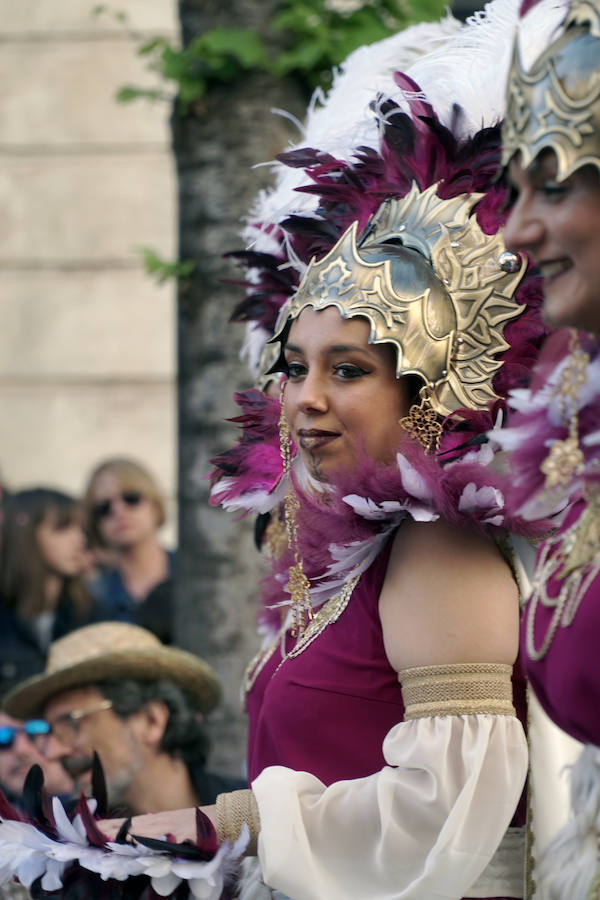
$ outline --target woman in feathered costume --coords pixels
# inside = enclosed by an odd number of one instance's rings
[[[494,422],[509,387],[525,383],[542,330],[524,263],[504,248],[500,231],[504,190],[492,184],[499,157],[498,114],[489,94],[461,105],[461,85],[473,83],[456,61],[468,59],[482,81],[481,59],[471,55],[485,19],[397,77],[394,98],[380,98],[376,111],[382,134],[377,145],[357,147],[346,157],[309,146],[283,155],[282,163],[300,174],[298,210],[283,191],[265,198],[255,227],[263,243],[241,255],[250,272],[248,296],[236,313],[273,335],[261,357],[261,382],[283,374],[282,404],[254,390],[240,397],[244,436],[237,448],[219,457],[211,502],[254,513],[273,512],[273,529],[286,532],[265,587],[264,648],[248,668],[245,687],[250,722],[248,795],[221,798],[215,815],[221,833],[235,835],[240,821],[255,822],[263,882],[293,899],[523,897],[523,808],[517,809],[527,766],[526,741],[514,704],[523,715],[522,683],[514,670],[518,631],[518,590],[504,554],[507,531],[528,532],[527,524],[508,517],[504,499],[508,479],[483,436]],[[445,92],[452,75],[452,97],[441,97],[435,109],[428,101],[436,76]],[[498,47],[499,32],[490,27],[489,38]],[[135,822],[138,832],[157,823]]]
[[[242,395],[242,442],[217,460],[211,501],[248,512],[272,512],[272,572],[265,585],[264,647],[246,671],[246,701],[250,719],[249,766],[251,790],[219,796],[216,807],[205,809],[221,840],[233,841],[250,828],[249,852],[258,852],[263,880],[245,887],[244,900],[286,895],[296,900],[523,898],[525,852],[523,803],[519,803],[527,768],[523,683],[515,664],[518,642],[519,599],[506,540],[509,531],[535,534],[538,526],[509,515],[505,504],[508,476],[484,435],[498,418],[507,389],[525,383],[543,332],[525,262],[505,250],[501,234],[503,189],[492,182],[499,162],[500,75],[507,60],[517,9],[503,2],[441,42],[443,46],[387,81],[370,118],[356,116],[356,129],[343,129],[328,107],[332,140],[284,154],[278,191],[263,198],[254,228],[262,243],[243,254],[250,290],[236,317],[253,321],[253,337],[273,336],[261,356],[260,379],[281,381],[281,402],[255,390]],[[195,810],[135,818],[132,833],[194,838]]]
[[[531,597],[524,615],[522,643],[528,678],[547,713],[566,732],[587,745],[571,772],[573,815],[550,849],[541,873],[548,881],[548,898],[580,900],[599,896],[600,872],[598,849],[600,826],[600,726],[597,713],[600,696],[597,649],[600,632],[600,6],[597,0],[574,0],[564,20],[537,59],[517,44],[508,80],[507,116],[503,128],[503,159],[515,195],[504,238],[514,248],[528,253],[543,278],[544,317],[560,329],[549,341],[530,389],[516,392],[511,402],[516,411],[501,443],[513,452],[515,488],[511,503],[520,514],[533,518],[554,512],[561,524],[556,533],[542,544],[538,554]],[[536,6],[524,12],[524,21],[539,21],[544,12]]]

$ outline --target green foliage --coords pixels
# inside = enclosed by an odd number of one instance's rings
[[[155,251],[148,247],[140,247],[139,251],[142,255],[144,267],[147,273],[156,278],[157,282],[161,284],[172,278],[184,280],[190,277],[194,270],[196,265],[194,261],[190,260],[171,262],[161,259]]]
[[[148,59],[150,68],[176,87],[180,114],[186,114],[214,85],[234,82],[249,71],[262,71],[277,77],[290,75],[301,78],[309,90],[320,84],[326,87],[332,69],[358,46],[379,40],[414,22],[440,18],[444,8],[443,0],[280,0],[279,8],[264,36],[245,28],[213,28],[199,35],[186,47],[178,49],[164,38],[155,38],[141,45],[137,54]],[[142,98],[156,100],[166,96],[163,91],[126,85],[116,94],[119,102],[128,102]],[[107,9],[101,4],[96,10],[104,13]]]
[[[215,28],[198,35],[188,46],[180,50],[176,48],[163,38],[154,39],[141,46],[137,53],[151,58],[151,68],[158,70],[164,79],[177,85],[179,102],[184,111],[207,91],[212,82],[231,82],[241,75],[244,70],[268,68],[268,63],[261,38],[250,30],[239,28]]]
[[[275,73],[284,75],[290,73],[299,74],[305,78],[311,87],[329,77],[331,68],[340,63],[348,54],[361,45],[380,40],[399,30],[408,24],[423,19],[420,9],[411,9],[408,3],[396,0],[309,0],[283,0],[281,10],[274,19],[273,28],[282,36],[285,48],[274,62]],[[437,2],[434,17],[438,17],[444,7]]]
[[[140,88],[133,85],[123,85],[117,92],[115,96],[117,101],[121,103],[128,103],[140,99],[145,99],[153,101],[159,100],[164,98],[164,92],[157,89],[150,89]]]

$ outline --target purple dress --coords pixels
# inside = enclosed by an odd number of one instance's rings
[[[382,751],[383,740],[392,727],[404,719],[404,708],[398,676],[386,657],[378,608],[378,601],[387,568],[391,546],[390,542],[360,579],[345,610],[299,655],[282,660],[279,644],[257,674],[246,699],[249,718],[248,767],[250,784],[267,766],[279,765],[313,774],[326,785],[346,779],[357,779],[378,772],[386,765]],[[525,683],[519,667],[514,667],[514,703],[522,723],[526,721]],[[525,821],[525,799],[523,795],[511,825],[520,827]],[[287,635],[286,651],[291,650],[296,641]]]

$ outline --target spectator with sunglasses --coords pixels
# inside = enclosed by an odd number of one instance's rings
[[[11,804],[20,808],[25,777],[32,765],[37,764],[42,768],[46,785],[51,794],[70,795],[75,787],[72,779],[58,762],[49,760],[42,754],[43,746],[47,740],[51,727],[45,719],[35,718],[22,721],[15,719],[0,711],[0,787]]]
[[[103,618],[136,623],[151,630],[166,644],[172,643],[172,587],[174,572],[175,554],[162,548],[159,538],[159,531],[165,520],[165,501],[155,480],[146,468],[135,460],[117,457],[103,461],[92,471],[84,497],[84,516],[92,548],[113,559],[113,565],[101,566],[91,585],[92,593],[101,605]]]
[[[43,770],[45,783],[50,793],[65,796],[71,795],[74,789],[74,782],[59,762],[48,760],[42,753],[43,744],[47,741],[51,726],[46,720],[37,718],[24,721],[15,719],[0,710],[0,788],[11,805],[18,809],[22,807],[22,795],[25,778],[30,768],[37,763]],[[28,889],[16,882],[0,888],[0,900],[31,900],[31,895]]]
[[[15,492],[4,502],[0,530],[1,553],[0,558],[0,697],[17,682],[44,669],[48,647],[51,641],[95,619],[94,607],[83,577],[85,562],[85,537],[80,504],[72,497],[60,491],[43,487],[38,487]]]

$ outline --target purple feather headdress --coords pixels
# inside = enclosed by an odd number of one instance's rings
[[[502,422],[507,393],[526,386],[546,331],[540,315],[542,301],[539,278],[528,272],[517,290],[516,302],[524,307],[521,315],[507,325],[504,335],[508,348],[498,357],[502,363],[492,382],[499,399],[488,410],[461,409],[446,418],[438,457],[427,456],[420,446],[408,438],[390,465],[382,466],[363,456],[354,472],[337,476],[325,487],[303,490],[309,477],[296,454],[291,478],[305,497],[298,515],[299,544],[315,607],[336,594],[350,572],[364,571],[395,528],[407,515],[422,522],[440,517],[497,534],[509,531],[535,537],[548,528],[547,520],[528,522],[513,513],[507,501],[511,480],[486,433]],[[278,157],[284,165],[304,171],[307,182],[295,190],[316,197],[317,208],[309,214],[287,216],[279,223],[280,235],[276,253],[236,254],[237,260],[251,270],[246,297],[233,312],[234,321],[254,321],[267,336],[272,332],[279,309],[296,290],[303,270],[313,257],[322,259],[354,221],[361,230],[386,199],[402,199],[416,183],[421,192],[435,184],[438,196],[444,200],[471,193],[484,194],[472,212],[484,233],[493,235],[503,226],[505,188],[495,180],[500,158],[500,127],[485,127],[469,138],[455,136],[464,133],[461,110],[456,107],[450,127],[442,124],[432,106],[423,99],[418,85],[406,75],[396,74],[396,82],[408,100],[408,112],[391,100],[379,98],[376,105],[382,134],[379,150],[360,146],[348,161],[313,148],[299,148]],[[242,512],[262,513],[275,510],[290,485],[283,475],[278,436],[279,403],[254,389],[235,397],[244,412],[233,421],[243,428],[239,445],[213,460],[211,503]],[[263,597],[267,605],[279,605],[291,555],[284,552],[273,564],[273,575],[264,584]]]

